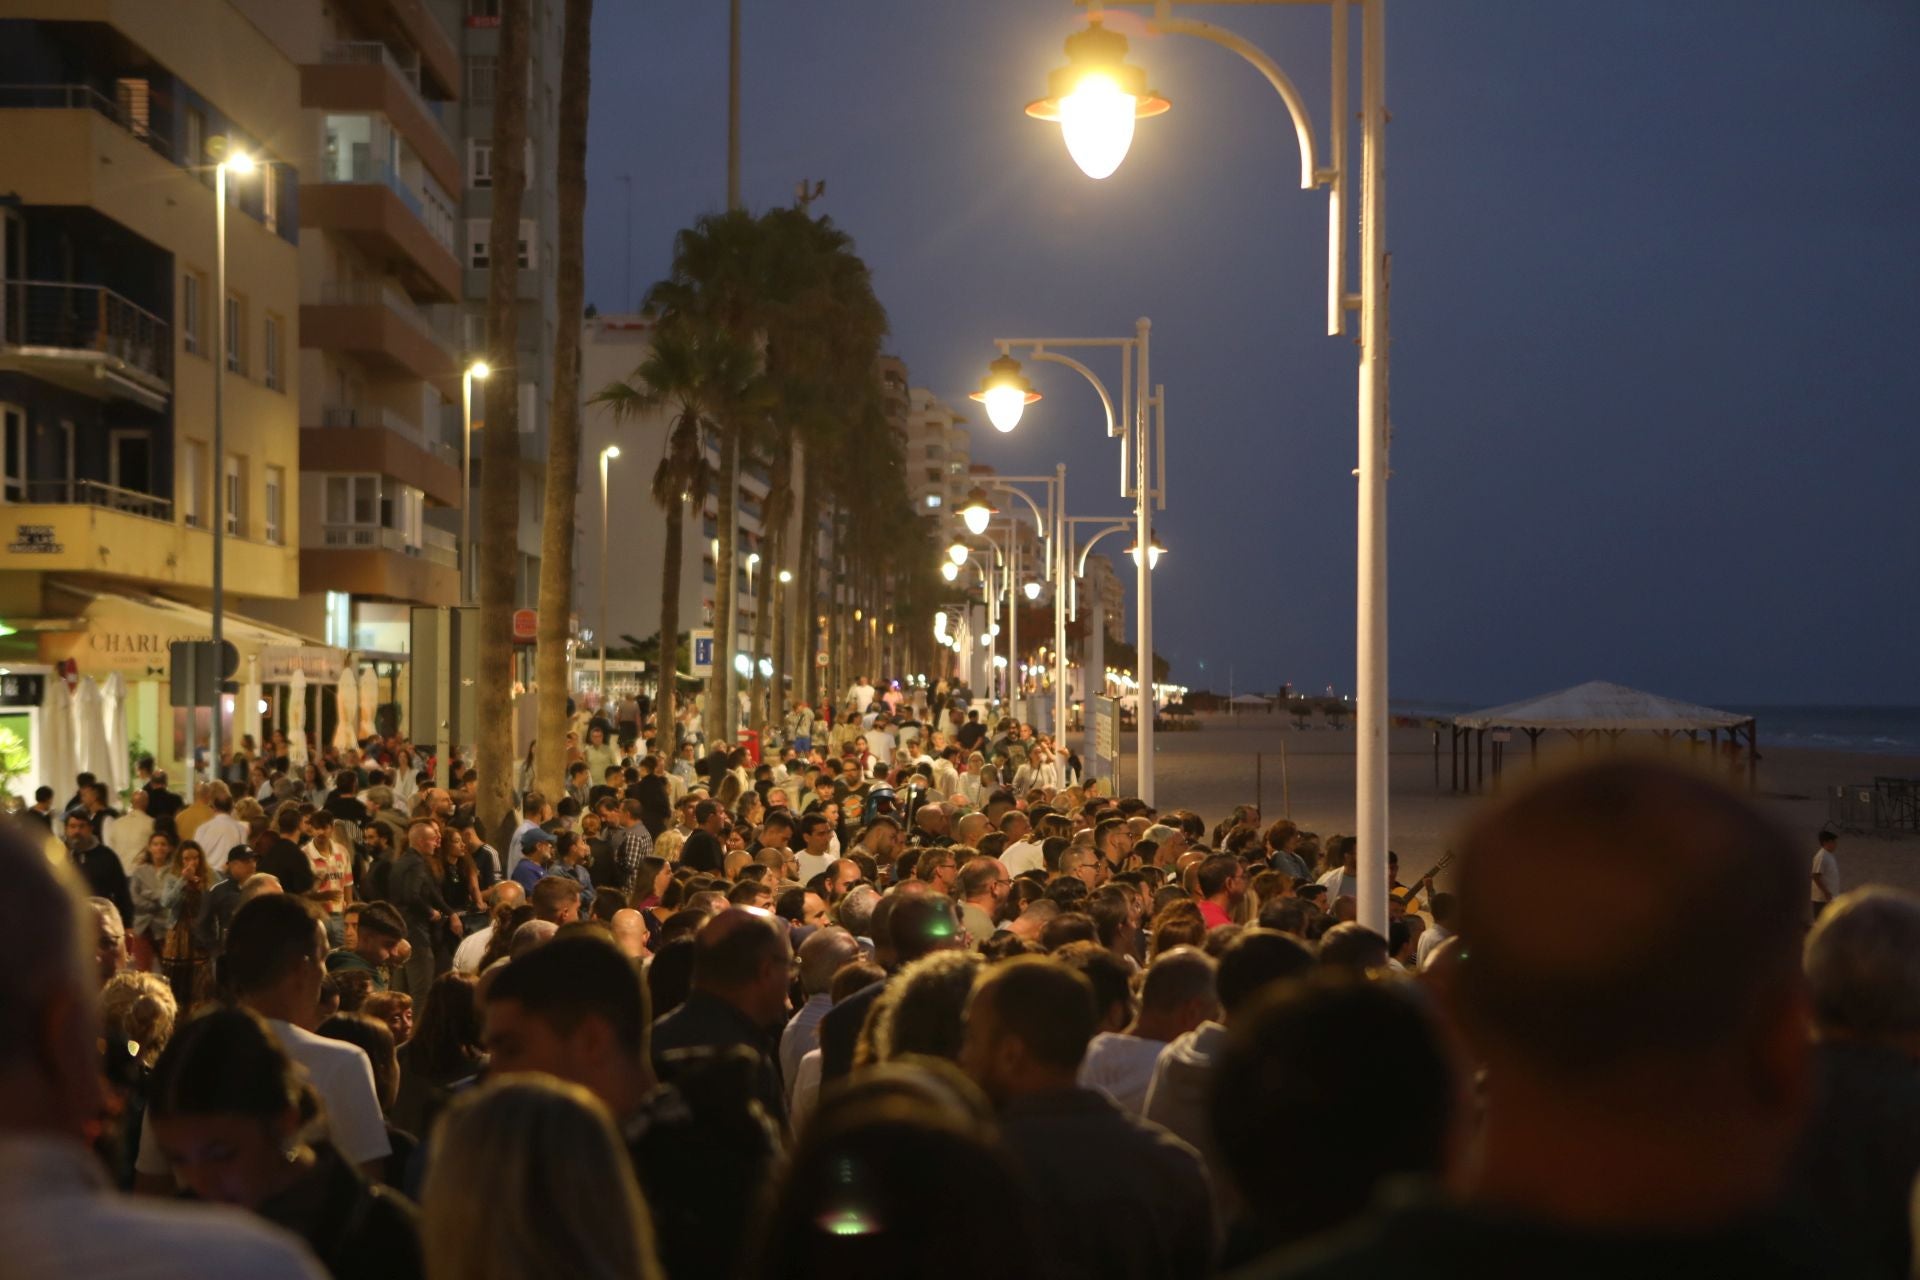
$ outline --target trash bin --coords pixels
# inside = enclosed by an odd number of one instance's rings
[[[762,761],[761,737],[758,731],[744,728],[739,731],[738,743],[747,750],[750,766],[758,766]]]

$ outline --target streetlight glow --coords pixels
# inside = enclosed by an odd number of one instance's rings
[[[1042,591],[1042,585],[1037,581],[1029,581],[1024,584],[1024,592],[1028,601],[1037,601]]]
[[[1157,534],[1150,540],[1148,551],[1148,568],[1150,572],[1156,568],[1159,561],[1166,553],[1166,549]],[[1140,555],[1137,541],[1128,547],[1126,553],[1137,567],[1139,563]]]
[[[244,176],[252,173],[256,167],[256,162],[249,152],[237,149],[230,152],[221,162],[222,166],[231,174]]]
[[[1161,114],[1171,108],[1168,100],[1148,88],[1144,70],[1126,63],[1126,37],[1106,29],[1097,17],[1083,30],[1068,37],[1064,45],[1069,64],[1048,74],[1048,95],[1027,105],[1026,114],[1035,119],[1059,123],[1071,157],[1087,176],[1101,180],[1115,172],[1130,148],[1136,121]]]
[[[468,368],[467,373],[472,380],[484,380],[488,378],[491,372],[489,364],[483,360],[473,361]]]
[[[942,564],[940,569],[943,579],[950,583],[956,581],[959,574],[959,565],[949,561]]]
[[[950,545],[947,552],[950,563],[956,567],[965,565],[969,557],[969,549],[962,543],[957,541]]]
[[[1018,425],[1026,405],[1036,402],[1042,398],[1022,374],[1020,362],[1009,355],[1002,355],[991,362],[980,389],[969,396],[985,405],[990,422],[1000,432],[1009,433]]]
[[[790,570],[782,569],[777,575],[777,579],[782,585],[792,583],[793,576]]]
[[[961,507],[958,512],[970,533],[976,536],[984,534],[995,511],[989,503],[984,488],[976,487],[969,494],[966,504]],[[1016,421],[1018,417],[1018,407],[1015,411]]]
[[[606,457],[610,459],[621,456],[620,448],[616,445],[610,445],[605,447],[603,451]]]

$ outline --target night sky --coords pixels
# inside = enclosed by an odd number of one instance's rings
[[[1464,3],[1400,0],[1388,10],[1388,244],[1394,252],[1390,613],[1393,697],[1495,703],[1599,677],[1701,701],[1920,704],[1920,442],[1920,8],[1906,0]],[[1169,405],[1168,556],[1155,578],[1156,646],[1196,688],[1353,687],[1355,351],[1324,334],[1326,194],[1300,191],[1293,131],[1269,86],[1229,51],[1188,38],[1134,39],[1132,55],[1175,109],[1142,125],[1119,173],[1095,183],[1071,164],[1057,130],[1022,117],[1079,18],[1067,0],[979,0],[933,5],[854,0],[746,0],[743,184],[750,207],[790,202],[798,179],[825,179],[824,211],[857,239],[915,383],[958,405],[978,383],[995,336],[1126,336],[1140,314],[1153,318],[1153,374]],[[631,175],[632,297],[666,269],[674,230],[725,201],[726,4],[719,0],[599,0],[596,17],[587,296],[606,312],[627,302],[627,174]],[[1006,437],[970,401],[975,461],[1026,474],[1067,461],[1073,514],[1125,514],[1093,391],[1065,368],[1028,365],[1046,398]],[[1327,132],[1328,18],[1323,9],[1221,7],[1187,11],[1245,33],[1276,58],[1305,95],[1322,147]]]

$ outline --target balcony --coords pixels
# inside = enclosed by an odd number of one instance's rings
[[[3,507],[6,535],[0,542],[0,573],[79,573],[140,583],[200,590],[210,586],[212,537],[206,529],[188,527],[174,519],[173,503],[165,497],[120,489],[96,481],[30,482],[23,487],[10,487]],[[289,598],[297,592],[292,550],[286,547],[250,539],[224,538],[225,578],[231,589],[250,596]]]
[[[0,109],[67,110],[89,110],[111,121],[152,151],[170,161],[174,159],[167,139],[152,131],[147,122],[134,117],[117,102],[87,85],[10,85],[0,85]]]
[[[327,407],[322,409],[321,426],[302,426],[300,461],[305,472],[369,472],[390,477],[424,492],[430,500],[446,507],[460,504],[459,452],[444,443],[425,440],[419,429],[385,408]]]
[[[431,12],[425,0],[341,0],[339,7],[354,20],[358,27],[392,41],[419,49],[422,77],[430,83],[439,96],[451,99],[459,94],[461,63],[459,51],[452,39]]]
[[[164,407],[172,393],[173,341],[170,324],[113,291],[97,285],[8,279],[0,283],[0,366],[97,398],[130,400],[156,410]]]
[[[436,197],[432,207],[384,163],[348,164],[339,176],[302,184],[300,202],[301,228],[337,233],[380,261],[416,296],[440,302],[453,302],[461,296],[462,274],[454,249],[452,203]]]
[[[20,498],[9,498],[9,505],[49,505],[94,507],[170,524],[173,517],[172,502],[169,498],[132,491],[89,480],[68,481],[29,481],[19,488]]]
[[[361,596],[436,604],[456,604],[458,595],[457,537],[444,531],[425,527],[420,544],[411,543],[401,531],[378,526],[354,525],[322,525],[318,545],[301,550],[302,585],[309,590],[341,591]]]
[[[339,42],[323,47],[320,63],[301,66],[301,104],[307,108],[340,112],[364,112],[380,114],[408,142],[443,189],[459,190],[463,173],[454,143],[438,108],[420,92],[417,69],[406,68],[384,44],[375,41]]]
[[[302,348],[345,352],[357,356],[371,367],[400,376],[430,381],[449,400],[459,399],[459,379],[451,349],[455,338],[450,324],[427,314],[399,290],[383,283],[336,283],[323,285],[318,303],[302,304],[300,335]]]

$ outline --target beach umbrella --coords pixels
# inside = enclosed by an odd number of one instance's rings
[[[359,676],[358,699],[358,737],[363,741],[376,733],[375,713],[379,703],[378,679],[371,665],[362,668]]]
[[[93,679],[81,677],[74,690],[72,711],[77,758],[75,768],[95,775],[96,779],[111,779],[113,772],[106,727],[104,704],[99,685]]]
[[[289,747],[288,757],[290,766],[296,769],[303,767],[309,760],[307,736],[307,703],[308,681],[303,669],[296,667],[292,674],[288,696],[287,732]]]
[[[41,711],[40,740],[35,745],[41,782],[55,789],[55,805],[64,804],[77,772],[72,698],[64,678],[56,671],[49,673]]]
[[[108,678],[103,691],[108,747],[111,760],[112,782],[116,795],[123,795],[131,788],[131,778],[125,708],[126,686],[121,675],[117,671]]]
[[[336,726],[331,739],[331,744],[335,751],[345,751],[355,745],[354,730],[358,696],[358,684],[356,674],[351,666],[344,666],[336,688]]]

